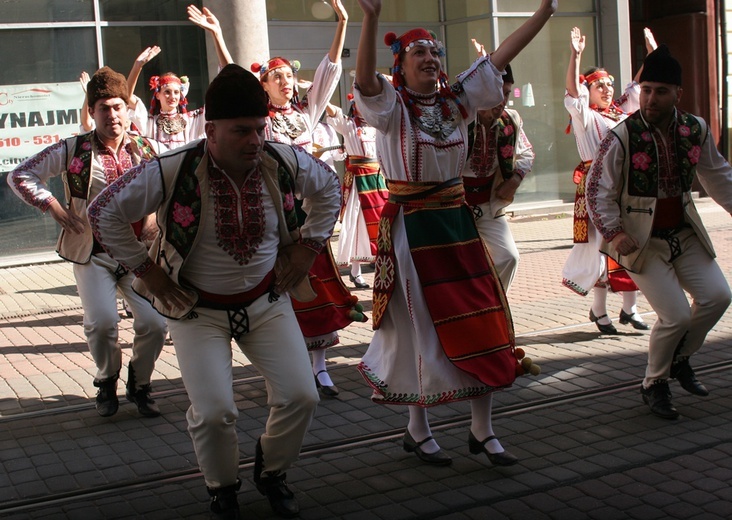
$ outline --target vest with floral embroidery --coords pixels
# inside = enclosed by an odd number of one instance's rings
[[[67,166],[67,176],[69,192],[72,197],[86,200],[88,195],[92,157],[92,143],[95,133],[92,131],[77,137],[76,147],[73,155]],[[130,139],[135,143],[142,159],[149,159],[156,156],[155,150],[147,139],[140,136],[129,135]]]
[[[195,173],[206,151],[204,139],[198,145],[187,152],[180,169],[180,173],[177,177],[168,206],[166,237],[167,242],[174,247],[181,257],[186,258],[189,254],[199,229],[202,208],[200,187],[198,178]],[[295,183],[294,174],[289,171],[280,155],[266,142],[263,151],[277,161],[278,165],[277,179],[282,199],[285,222],[288,232],[293,232],[299,227],[295,207]]]
[[[656,197],[658,190],[659,161],[657,148],[652,134],[641,117],[639,110],[624,121],[628,131],[629,174],[627,191],[629,195],[647,197]],[[689,191],[692,185],[703,142],[702,125],[695,116],[678,110],[673,144],[676,158],[676,168],[681,180],[683,192]]]
[[[497,121],[497,138],[495,152],[498,158],[499,168],[504,179],[508,179],[512,177],[514,169],[514,155],[517,130],[516,125],[512,118],[504,111],[501,116]],[[475,139],[474,135],[476,123],[474,122],[468,126],[468,142],[469,146],[468,151],[469,161],[478,160],[482,159],[476,156],[486,152],[482,149],[474,149]],[[486,134],[486,139],[492,139],[490,129]],[[481,143],[483,147],[490,149],[491,145],[488,143]],[[492,163],[493,157],[485,158],[490,159]],[[488,165],[489,169],[492,164]]]

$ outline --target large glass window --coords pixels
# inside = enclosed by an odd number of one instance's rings
[[[267,16],[270,21],[314,21],[323,20],[332,21],[336,18],[330,0],[267,0]],[[380,18],[380,22],[400,22],[439,21],[439,0],[400,0],[398,1],[388,1],[383,3]],[[362,11],[357,0],[342,0],[343,5],[349,15],[349,24],[362,21]],[[449,4],[454,0],[449,0]]]
[[[85,21],[94,21],[92,0],[4,0],[0,6],[0,21],[9,24],[16,23],[74,22]]]
[[[176,1],[124,0],[126,1],[114,0],[99,0],[100,12],[101,19],[112,22],[121,21],[163,21],[167,22],[176,21],[188,21],[186,7],[192,4],[201,7],[201,1],[188,1],[184,2]]]
[[[147,47],[157,45],[161,48],[161,53],[144,66],[136,86],[135,93],[149,108],[150,98],[149,81],[152,76],[163,74],[167,72],[188,76],[190,83],[190,89],[187,97],[189,102],[188,109],[192,110],[201,106],[208,83],[204,30],[190,24],[179,26],[108,27],[102,30],[102,38],[105,63],[126,76],[140,52]]]
[[[534,0],[497,0],[497,10],[507,12],[534,12],[539,4]],[[568,13],[580,13],[593,12],[595,9],[595,0],[562,0],[559,4],[559,12]]]
[[[572,26],[582,26],[588,44],[582,56],[595,57],[595,43],[594,27],[587,19],[565,18],[555,18],[511,64],[516,83],[510,101],[523,118],[525,131],[534,149],[536,156],[533,172],[524,181],[516,198],[517,202],[560,200],[573,200],[575,189],[571,174],[579,159],[574,136],[565,132],[569,121],[568,113],[564,107],[564,88],[569,55],[569,37]],[[500,35],[507,35],[521,24],[521,20],[506,18],[499,21]],[[583,69],[592,65],[594,59],[582,64]]]
[[[82,70],[96,71],[96,58],[97,52],[94,29],[90,28],[57,28],[53,29],[0,30],[0,48],[12,51],[0,53],[0,69],[2,73],[2,84],[6,85],[77,81]]]

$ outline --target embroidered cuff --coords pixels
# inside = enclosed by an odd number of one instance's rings
[[[323,249],[325,245],[324,243],[317,241],[313,239],[305,238],[300,238],[299,244],[304,246],[314,251],[319,254]]]
[[[154,265],[154,263],[150,257],[141,264],[132,270],[133,274],[138,278],[144,276]]]
[[[515,169],[513,173],[519,175],[522,181],[524,179],[528,172],[525,171],[517,168],[518,169]]]
[[[55,197],[51,196],[41,202],[38,207],[44,213],[46,212],[53,201],[57,200]]]
[[[607,242],[611,242],[616,236],[623,232],[623,228],[615,228],[615,229],[607,231],[603,234]]]

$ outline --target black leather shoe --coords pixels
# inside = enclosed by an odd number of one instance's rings
[[[140,414],[144,417],[156,417],[160,415],[160,409],[150,395],[151,391],[151,385],[147,384],[138,389],[136,387],[136,382],[135,373],[132,365],[128,365],[128,380],[126,386],[126,397],[128,401],[136,405]]]
[[[208,492],[211,497],[210,509],[218,519],[225,520],[240,520],[241,518],[239,505],[237,497],[237,492],[241,486],[241,482],[238,478],[236,484],[231,485],[218,488],[207,488]]]
[[[339,395],[339,389],[334,385],[322,385],[318,379],[318,376],[320,373],[327,372],[326,370],[320,370],[315,376],[316,386],[321,393],[325,396],[330,397],[334,397]]]
[[[266,473],[262,474],[263,464],[263,453],[261,445],[261,439],[258,439],[255,451],[255,458],[253,472],[253,479],[258,491],[268,498],[271,507],[274,513],[278,516],[286,518],[292,518],[299,515],[300,508],[292,492],[287,486],[285,473],[270,474]]]
[[[644,388],[641,384],[641,393],[643,402],[649,406],[652,413],[664,419],[676,419],[680,415],[671,402],[671,393],[667,381],[661,381],[655,383],[648,388]]]
[[[151,389],[151,385],[144,385],[139,389],[132,392],[127,387],[126,396],[127,400],[136,405],[140,414],[144,417],[152,418],[160,416],[161,413],[159,408],[155,401],[150,397]]]
[[[116,377],[103,381],[94,381],[93,385],[99,388],[96,396],[95,403],[96,410],[99,415],[103,417],[110,417],[117,413],[119,406],[119,401],[116,394],[117,384],[117,378]]]
[[[446,466],[452,464],[452,459],[444,453],[441,449],[434,453],[426,453],[420,447],[434,438],[430,436],[419,442],[415,441],[408,430],[405,433],[403,440],[403,448],[406,452],[410,453],[414,452],[419,459],[430,464],[442,466]]]
[[[634,329],[639,330],[649,330],[650,326],[644,322],[640,320],[633,318],[633,315],[627,313],[621,309],[619,319],[620,324],[631,324]]]
[[[708,396],[709,392],[701,382],[697,379],[693,370],[687,357],[687,359],[672,364],[671,369],[670,376],[678,381],[682,387],[689,393],[700,396]]]
[[[364,281],[362,277],[361,276],[355,277],[351,274],[349,274],[349,279],[357,289],[365,289],[370,287],[370,285]]]
[[[618,332],[614,325],[612,323],[608,324],[600,324],[599,320],[607,317],[607,314],[604,314],[598,317],[594,315],[594,312],[590,309],[589,316],[590,321],[594,322],[601,333],[606,334],[617,334]]]
[[[468,445],[470,453],[475,454],[485,453],[492,464],[502,466],[510,466],[518,463],[518,458],[512,454],[505,450],[499,453],[490,453],[485,446],[486,443],[497,438],[493,434],[482,441],[478,441],[473,434],[469,431]]]

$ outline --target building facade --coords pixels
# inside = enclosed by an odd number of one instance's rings
[[[216,55],[204,32],[187,20],[186,7],[191,3],[209,7],[222,23],[225,38],[235,60],[246,68],[273,55],[301,61],[300,77],[311,80],[314,69],[329,49],[337,23],[328,0],[227,0],[150,2],[146,0],[6,0],[0,3],[0,46],[11,51],[0,55],[3,78],[0,88],[0,257],[53,251],[58,230],[54,221],[20,202],[8,189],[5,176],[24,158],[48,144],[78,130],[77,117],[84,96],[77,78],[83,70],[92,73],[103,64],[127,75],[136,56],[147,46],[160,45],[162,53],[144,67],[135,93],[149,104],[148,78],[169,71],[190,77],[189,110],[201,105],[208,82],[217,72]],[[560,0],[559,11],[512,65],[516,83],[508,103],[522,114],[526,132],[536,151],[535,169],[522,185],[514,204],[544,204],[573,200],[572,170],[579,161],[573,136],[565,134],[569,116],[562,105],[571,29],[576,25],[588,36],[582,67],[603,66],[615,74],[617,90],[629,82],[643,55],[642,26],[653,24],[661,15],[648,5],[667,3],[639,0]],[[475,57],[471,37],[492,49],[532,13],[539,0],[395,0],[384,3],[379,33],[401,33],[418,25],[434,31],[447,45],[445,64],[450,77],[467,68]],[[332,102],[343,106],[351,87],[360,31],[361,12],[356,0],[342,0],[350,16],[343,59],[344,75]],[[388,72],[394,60],[385,44],[377,59],[380,71]],[[695,26],[718,18],[708,9]],[[701,3],[713,5],[715,0],[688,1],[694,9]],[[62,198],[59,181],[52,186]],[[663,28],[673,31],[673,22]]]

